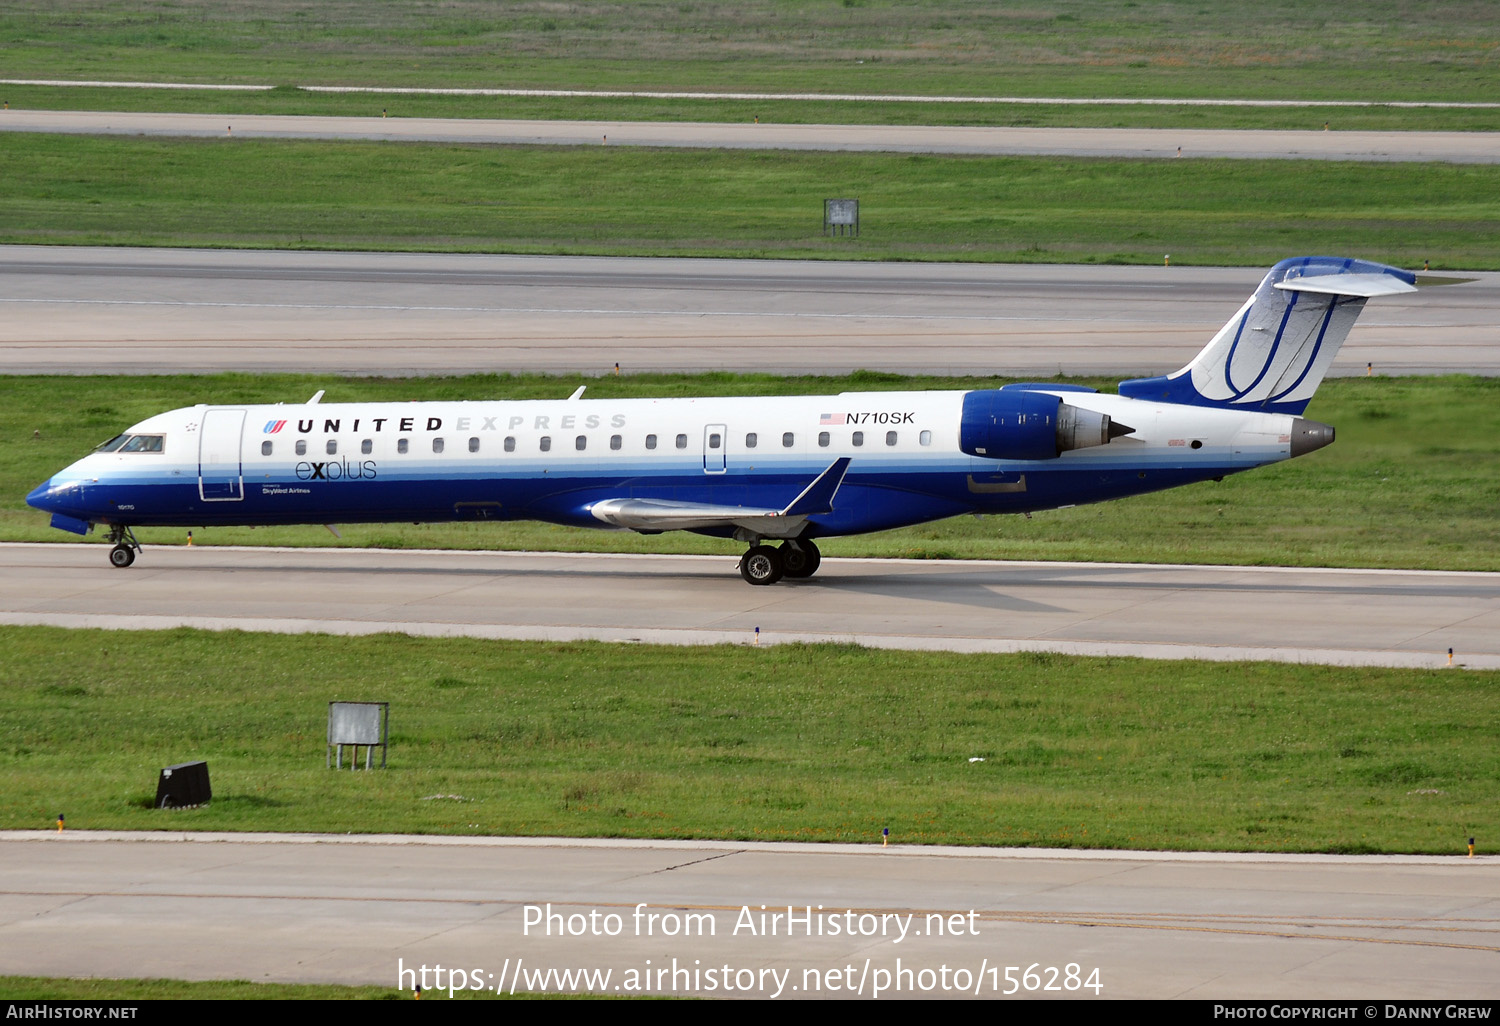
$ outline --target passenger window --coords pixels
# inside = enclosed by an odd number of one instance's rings
[[[622,447],[622,436],[617,434],[610,437],[610,446],[611,450],[619,451]]]
[[[745,447],[751,449],[755,448],[758,443],[758,438],[757,433],[748,433],[745,437]]]
[[[584,435],[578,435],[575,439],[575,449],[578,451],[583,451],[586,449],[587,441],[587,437]]]
[[[408,439],[404,438],[398,439],[397,448],[398,454],[404,454],[408,453],[409,443]]]
[[[712,433],[709,437],[709,448],[717,450],[722,447],[722,438],[720,434],[716,433]]]
[[[542,436],[540,439],[540,451],[545,452],[549,452],[551,448],[551,440],[550,436]]]
[[[440,437],[434,437],[432,441],[432,451],[435,453],[442,453],[444,450],[444,439]]]
[[[362,440],[361,445],[361,453],[365,455],[371,454],[373,449],[373,444],[372,440],[367,438]]]
[[[306,454],[307,450],[307,444],[305,439],[298,439],[295,444],[295,454],[301,456]]]
[[[515,452],[516,442],[514,436],[506,436],[503,447],[505,452]]]
[[[675,445],[677,449],[687,449],[688,437],[686,434],[677,434],[675,441]]]
[[[273,443],[268,440],[263,442],[261,449],[263,455],[268,456],[272,454],[273,448]]]
[[[648,450],[654,450],[657,446],[657,436],[654,434],[647,434],[645,441],[645,448]]]
[[[886,434],[886,446],[895,446],[897,443],[897,431],[888,431]]]
[[[924,430],[920,432],[919,439],[920,444],[924,446],[930,446],[932,442],[932,432],[929,430]]]
[[[326,444],[326,454],[333,455],[337,454],[338,447],[336,439],[329,439]]]
[[[818,434],[818,445],[821,447],[828,447],[830,443],[830,433],[825,431]]]
[[[853,447],[862,447],[864,439],[864,435],[862,431],[856,431],[852,433],[851,439]]]
[[[480,440],[477,436],[469,437],[468,446],[468,451],[472,453],[477,453],[480,448]]]
[[[782,437],[782,441],[783,447],[791,448],[794,444],[794,432],[785,432]]]

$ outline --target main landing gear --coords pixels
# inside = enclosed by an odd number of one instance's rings
[[[128,526],[115,524],[110,527],[109,540],[114,543],[109,553],[109,563],[116,568],[125,568],[131,566],[141,547]]]
[[[742,577],[752,585],[772,585],[784,577],[796,579],[810,578],[817,570],[821,561],[820,551],[812,541],[789,540],[777,548],[768,545],[758,544],[750,548],[741,559],[739,566]]]

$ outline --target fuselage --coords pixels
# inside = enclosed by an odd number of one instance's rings
[[[531,519],[583,527],[607,527],[592,509],[607,500],[638,499],[764,508],[784,506],[839,457],[851,461],[831,511],[808,518],[800,536],[810,539],[883,530],[966,513],[1024,512],[1099,501],[1222,476],[1291,457],[1297,416],[1164,403],[1037,384],[1025,388],[1129,427],[1127,434],[1041,458],[998,458],[976,454],[970,441],[975,392],[886,392],[774,397],[198,406],[166,412],[143,421],[33,490],[27,502],[53,513],[56,525],[188,526]],[[706,527],[701,533],[729,535],[732,528]]]

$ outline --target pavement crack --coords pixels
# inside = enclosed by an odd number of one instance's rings
[[[643,876],[657,875],[677,870],[731,856],[745,853],[744,848],[710,855],[682,863],[664,867],[642,875]]]

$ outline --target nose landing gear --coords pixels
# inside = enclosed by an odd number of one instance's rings
[[[109,540],[114,543],[109,553],[109,563],[116,568],[125,568],[131,566],[141,547],[128,526],[116,524],[110,527]]]

